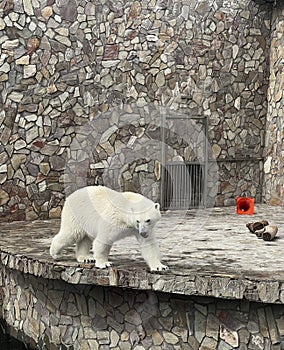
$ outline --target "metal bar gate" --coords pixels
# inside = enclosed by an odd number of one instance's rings
[[[196,118],[202,125],[201,137],[202,141],[198,146],[201,150],[202,155],[199,160],[194,159],[194,160],[187,159],[182,162],[168,161],[167,148],[167,144],[168,142],[165,130],[168,130],[167,120],[172,119],[168,116],[163,116],[164,120],[162,130],[162,153],[161,192],[161,205],[163,210],[181,210],[200,207],[206,208],[207,190],[208,158],[207,131],[207,118]],[[175,122],[178,123],[178,118],[174,116]],[[189,139],[191,134],[187,135]]]

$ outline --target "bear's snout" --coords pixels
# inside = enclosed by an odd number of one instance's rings
[[[140,234],[143,238],[147,238],[148,237],[148,233],[146,232],[140,232]]]

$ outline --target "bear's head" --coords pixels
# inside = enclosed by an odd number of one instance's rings
[[[153,228],[157,222],[161,218],[160,207],[159,203],[154,203],[152,202],[150,206],[146,208],[143,208],[143,210],[136,210],[139,208],[133,208],[132,213],[133,214],[132,221],[132,226],[133,226],[137,229],[139,233],[143,238],[147,238],[151,233],[153,229]]]

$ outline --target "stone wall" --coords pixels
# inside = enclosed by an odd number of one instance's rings
[[[6,0],[0,3],[0,105],[0,213],[3,220],[59,218],[65,195],[65,175],[66,160],[70,155],[70,144],[78,151],[75,161],[79,164],[78,174],[79,186],[102,182],[102,173],[109,166],[108,158],[114,156],[125,158],[121,146],[135,144],[136,140],[145,135],[146,124],[127,124],[126,130],[115,131],[115,118],[110,120],[107,114],[119,107],[124,113],[133,114],[132,105],[144,109],[144,114],[149,115],[149,106],[156,108],[165,107],[192,118],[205,118],[208,125],[208,138],[214,155],[220,163],[219,192],[214,194],[217,205],[232,204],[236,195],[245,194],[255,196],[257,201],[261,200],[262,153],[264,144],[267,103],[266,98],[270,36],[270,19],[272,6],[263,1],[241,0],[180,1],[176,0],[123,2],[119,1],[24,0],[20,1]],[[86,158],[80,159],[80,150],[85,149],[81,137],[81,129],[87,122],[104,129],[104,145],[95,144],[91,164]],[[136,173],[151,173],[149,181],[160,184],[159,171],[151,159],[138,159],[126,176],[130,183]],[[110,125],[103,124],[103,120],[109,120]],[[179,158],[185,160],[183,153]],[[178,146],[173,148],[178,153]]]
[[[283,71],[284,63],[284,6],[283,2],[279,1],[274,10],[273,15],[271,36],[270,65],[270,80],[268,92],[268,103],[266,145],[266,160],[264,170],[265,174],[264,189],[265,200],[269,203],[276,205],[284,205],[284,170],[283,166],[284,160],[284,127],[283,120],[284,116],[283,112],[284,104],[284,69]]]
[[[47,280],[30,275],[25,275],[19,272],[5,268],[1,269],[0,291],[2,300],[1,307],[1,315],[11,328],[12,334],[30,344],[32,348],[49,349],[67,349],[94,350],[98,349],[133,350],[170,350],[243,349],[265,349],[282,350],[284,345],[284,305],[278,305],[200,297],[182,296],[177,294],[149,292],[118,288],[83,285],[71,285],[65,282],[56,280]]]

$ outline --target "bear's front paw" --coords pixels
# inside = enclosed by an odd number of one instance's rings
[[[90,254],[90,256],[78,256],[76,257],[78,262],[81,263],[94,263],[95,261],[94,256],[93,258]]]
[[[60,256],[56,254],[53,254],[51,255],[54,260],[60,260]]]
[[[157,271],[164,271],[169,270],[169,267],[161,263],[160,264],[156,266],[151,268],[151,270],[152,272]]]
[[[103,268],[101,269],[107,268],[113,265],[111,264],[113,263],[106,261],[108,262],[104,262],[96,261],[95,267],[96,266],[98,268]]]

